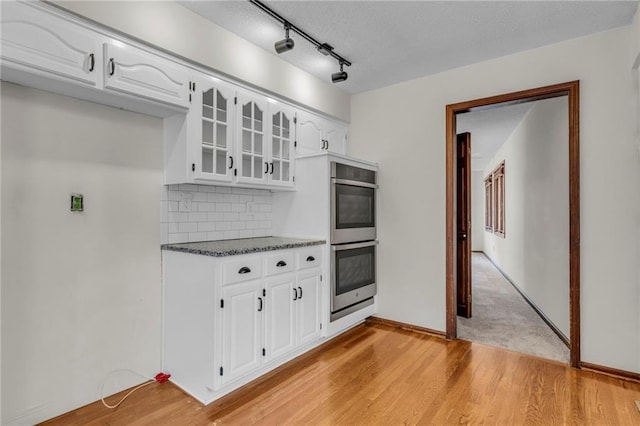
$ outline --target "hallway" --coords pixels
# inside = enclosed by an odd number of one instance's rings
[[[458,338],[497,347],[567,363],[569,362],[569,349],[547,325],[505,278],[493,265],[483,253],[473,252],[472,257],[472,268],[473,316],[469,319],[458,317]]]

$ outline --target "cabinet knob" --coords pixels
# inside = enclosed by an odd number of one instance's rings
[[[240,268],[238,272],[240,274],[246,274],[251,272],[251,270],[250,268],[245,266],[245,267]]]
[[[306,259],[307,262],[311,262],[315,261],[315,257],[313,256],[308,256]]]
[[[282,261],[278,261],[276,265],[278,267],[283,267],[287,266],[287,263],[285,261],[281,260]]]

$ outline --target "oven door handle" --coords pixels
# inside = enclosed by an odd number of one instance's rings
[[[332,178],[332,183],[337,184],[341,184],[345,185],[361,187],[370,188],[377,188],[379,187],[375,184],[364,182],[351,180]]]
[[[378,244],[377,240],[373,241],[370,241],[350,244],[332,245],[331,248],[332,251],[338,251],[354,249],[368,247],[370,247]]]

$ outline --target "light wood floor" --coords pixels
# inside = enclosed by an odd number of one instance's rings
[[[441,338],[379,325],[364,324],[270,374],[263,380],[204,407],[170,383],[150,385],[135,393],[117,410],[108,410],[99,402],[54,419],[48,425],[117,425],[298,424],[335,424],[392,425],[404,423],[415,424],[495,424],[502,425],[543,424],[640,425],[640,414],[633,401],[640,398],[640,383],[622,380],[598,373],[576,370],[559,363],[464,341],[447,341]]]

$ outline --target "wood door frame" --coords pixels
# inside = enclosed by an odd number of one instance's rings
[[[578,80],[558,84],[483,98],[447,105],[445,110],[446,116],[446,337],[454,340],[457,336],[456,295],[455,268],[455,249],[456,245],[455,234],[455,167],[456,114],[482,110],[563,96],[568,96],[568,113],[569,135],[568,141],[569,157],[569,279],[570,366],[580,369],[580,196],[579,151],[580,85]]]

